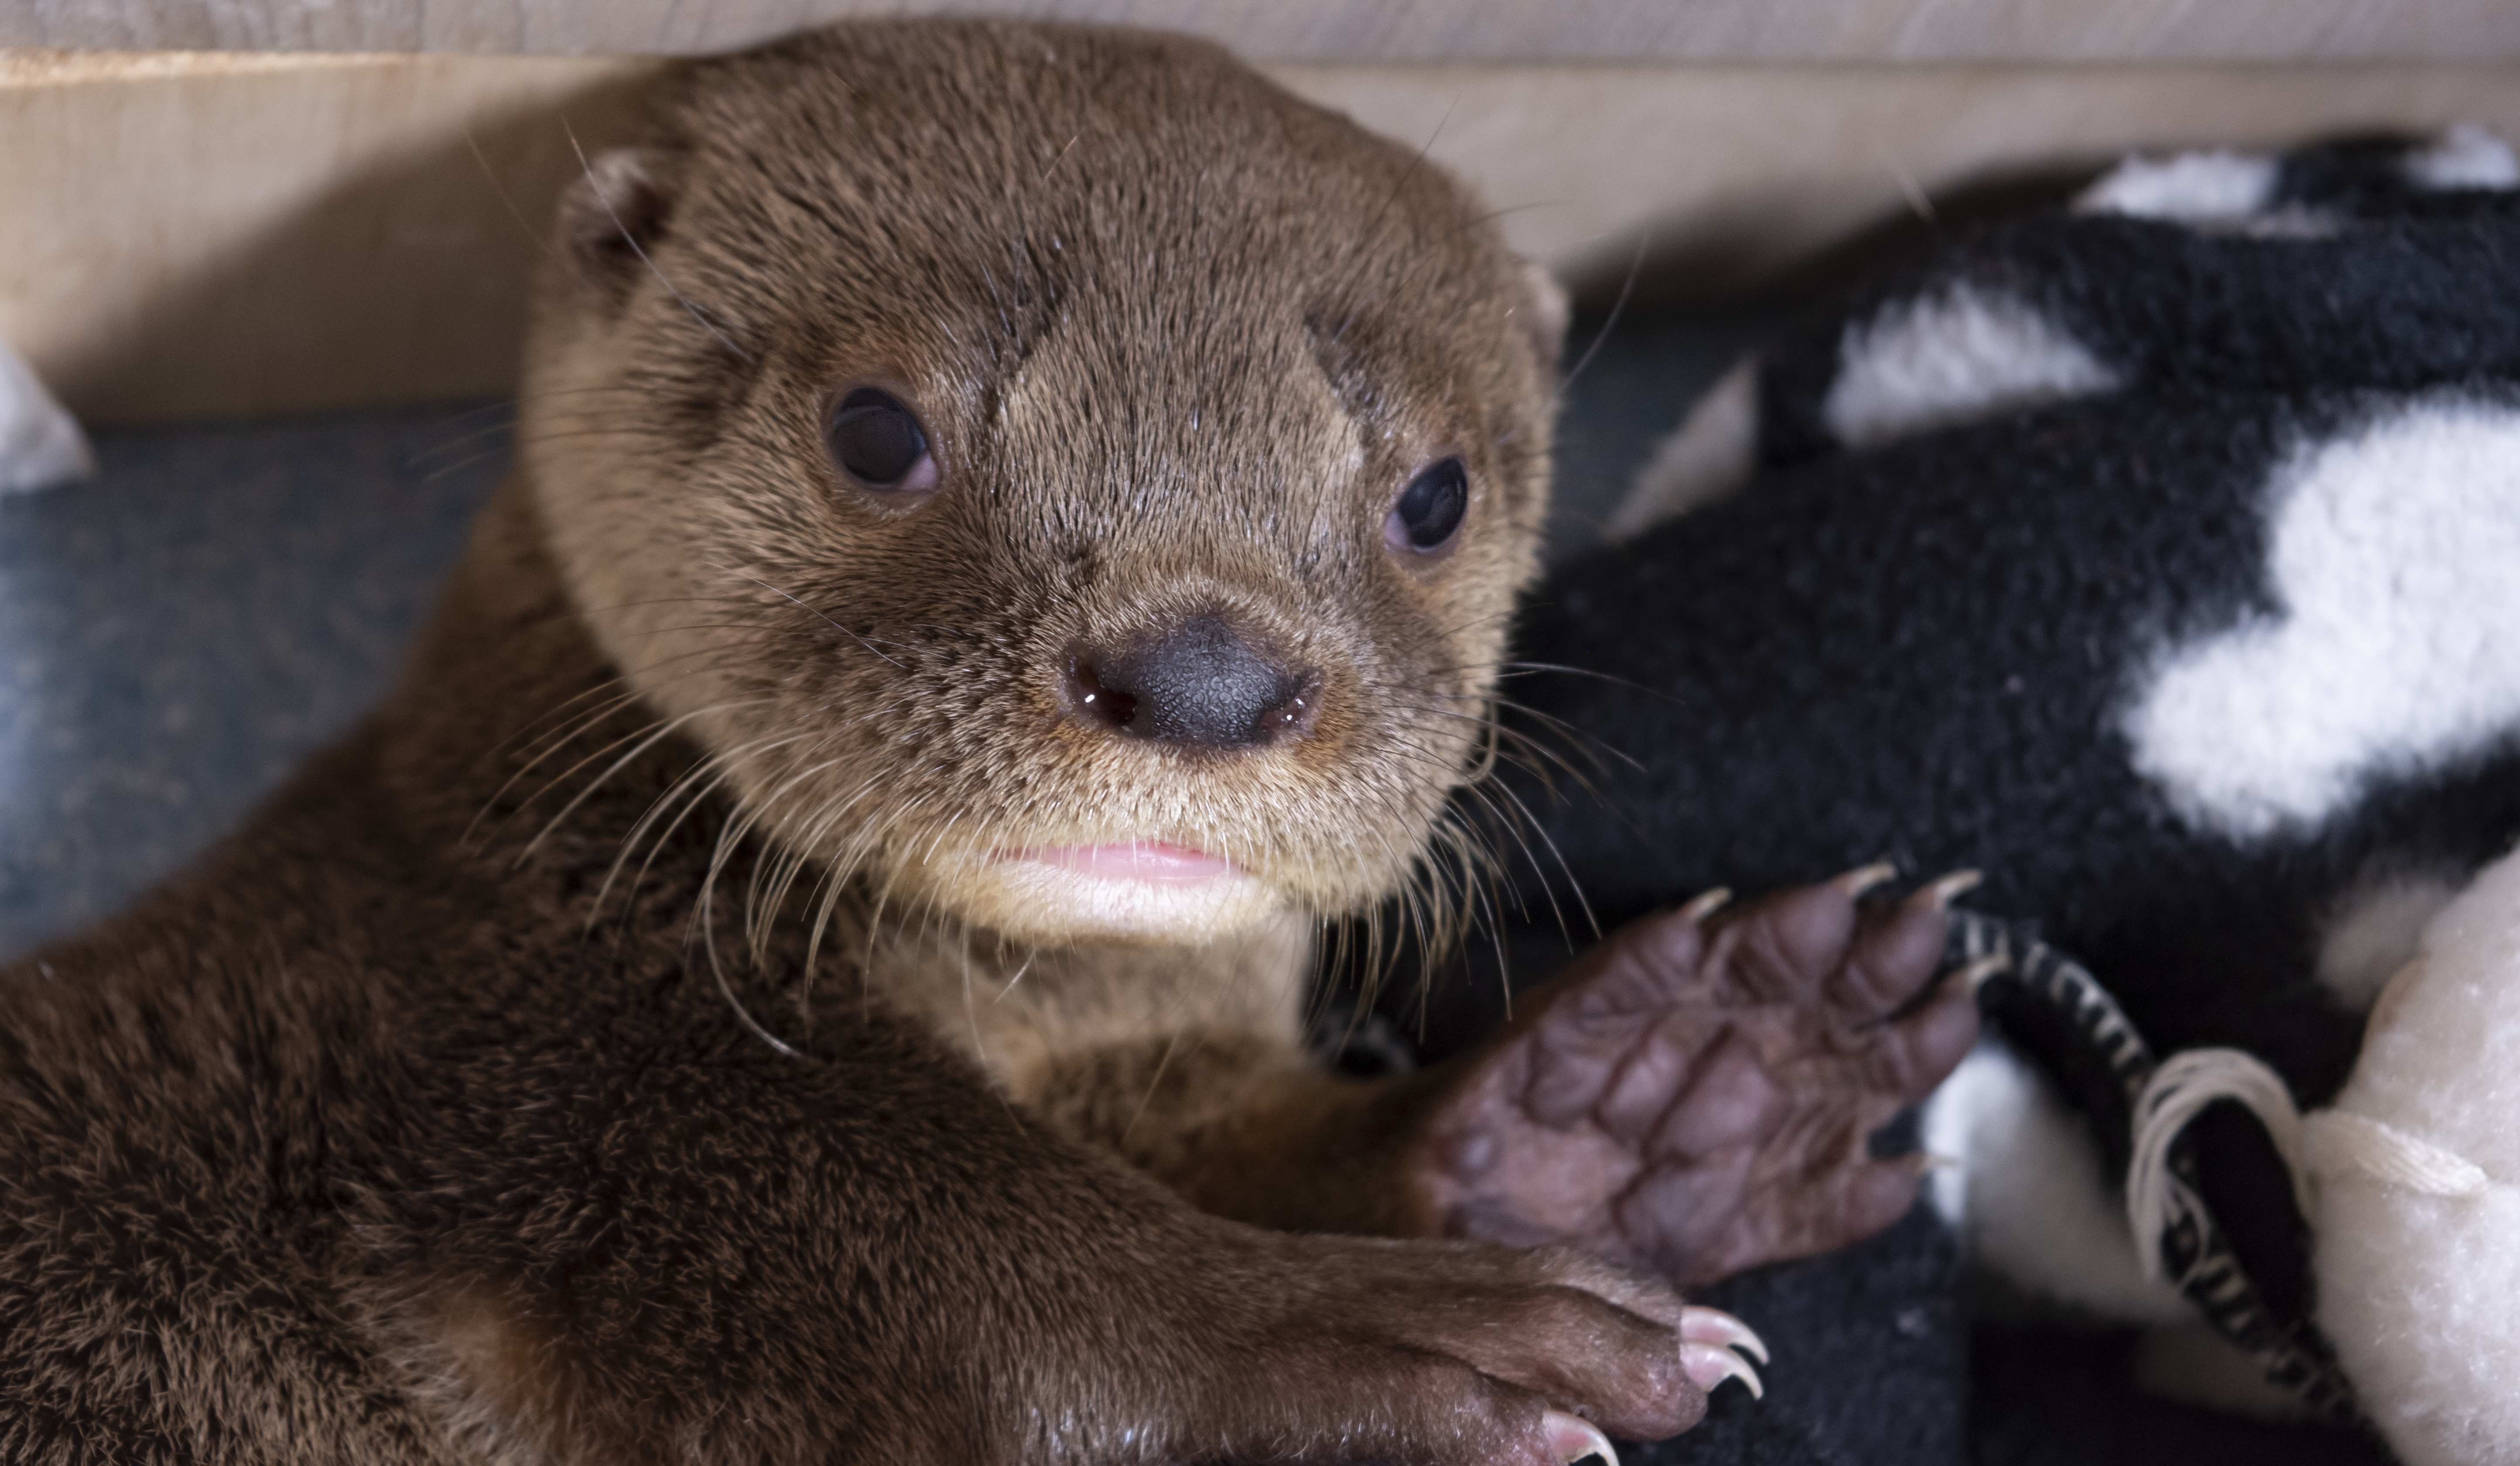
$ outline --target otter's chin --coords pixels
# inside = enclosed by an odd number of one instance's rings
[[[925,873],[936,902],[970,922],[1021,941],[1056,943],[1102,941],[1159,943],[1207,941],[1248,930],[1283,909],[1285,902],[1268,883],[1221,856],[1158,842],[1120,842],[940,854]]]

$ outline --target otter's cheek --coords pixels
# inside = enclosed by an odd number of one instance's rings
[[[1188,942],[1208,940],[1244,932],[1284,909],[1279,894],[1252,873],[1205,853],[1148,842],[939,854],[921,873],[929,899],[969,921],[1021,940]]]

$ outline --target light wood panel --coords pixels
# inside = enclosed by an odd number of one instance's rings
[[[505,201],[539,224],[556,188],[577,167],[568,129],[597,146],[614,129],[623,88],[645,64],[489,58],[15,57],[0,66],[0,333],[75,412],[94,423],[207,417],[456,395],[494,389],[511,378],[537,244]]]
[[[577,166],[567,127],[593,148],[619,128],[625,95],[651,63],[538,58],[49,56],[18,53],[0,63],[0,330],[77,411],[95,423],[250,414],[496,390],[510,382],[528,278],[552,193]],[[1282,81],[1451,165],[1484,191],[1518,249],[1595,284],[1625,270],[1642,239],[1677,273],[1663,289],[1721,293],[1887,212],[1989,173],[2186,144],[2274,145],[2320,132],[2479,120],[2520,137],[2520,65],[2324,68],[1908,67],[1278,67]]]
[[[1584,287],[1626,271],[1640,243],[1686,279],[1655,281],[1662,295],[1731,292],[1882,216],[1975,182],[2076,165],[2097,166],[2127,152],[2203,146],[2278,147],[2319,136],[2378,130],[2427,131],[2469,120],[2520,139],[2520,66],[2270,68],[1935,67],[1864,68],[1565,68],[1282,69],[1289,85],[1428,154],[1469,179],[1500,210],[1508,240]]]
[[[987,11],[1193,29],[1260,58],[1316,62],[1603,61],[1845,62],[1911,61],[2069,61],[2520,60],[2520,5],[2510,0],[997,0]],[[689,53],[733,48],[840,16],[971,11],[968,0],[15,0],[0,9],[0,46],[530,53]]]

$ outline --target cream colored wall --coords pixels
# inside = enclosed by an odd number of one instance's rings
[[[577,166],[570,134],[595,147],[617,131],[623,100],[652,62],[544,57],[63,54],[0,52],[0,332],[90,422],[124,422],[263,413],[496,390],[509,381],[525,288],[551,194]],[[2099,160],[2121,150],[2212,143],[2272,144],[2338,130],[2479,120],[2520,137],[2520,63],[2284,67],[2207,65],[1279,65],[1281,79],[1456,168],[1487,194],[1518,248],[1577,276],[1619,271],[1645,237],[1658,256],[1697,261],[1695,282],[1711,293],[1739,285],[1744,262],[1782,259],[1973,177],[2063,160]]]
[[[238,415],[481,392],[509,380],[537,244],[505,199],[538,226],[554,191],[577,166],[563,119],[593,145],[606,137],[622,88],[641,64],[503,58],[53,56],[14,54],[0,66],[0,332],[81,417],[99,423]]]

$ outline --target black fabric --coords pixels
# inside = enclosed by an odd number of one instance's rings
[[[2295,430],[2342,431],[2362,400],[2131,391],[1912,439],[1777,479],[1569,567],[1542,589],[1518,644],[1530,661],[1605,674],[1533,673],[1514,684],[1529,738],[1574,748],[1591,789],[1564,797],[1527,769],[1505,775],[1522,802],[1542,811],[1544,860],[1522,861],[1527,908],[1584,897],[1606,926],[1717,885],[1765,890],[1883,857],[1913,873],[1982,869],[1981,908],[2026,915],[2104,977],[2164,1050],[2231,1044],[2256,1050],[2311,1104],[2331,1095],[2351,1064],[2361,1026],[2310,984],[2317,917],[2383,850],[2417,868],[2474,869],[2520,832],[2520,756],[2507,749],[2451,773],[2375,789],[2349,818],[2247,847],[2188,826],[2136,771],[2116,719],[2125,691],[2165,637],[2211,634],[2272,611],[2258,503],[2268,472]]]
[[[2383,1444],[2363,1431],[2299,1424],[2275,1424],[2165,1401],[2138,1390],[2129,1380],[2135,1338],[2127,1332],[1999,1327],[1979,1330],[1973,1341],[1969,1387],[1975,1460],[1983,1466],[2387,1466],[2393,1457]]]
[[[1843,335],[1903,302],[1934,300],[1960,287],[2033,307],[2059,324],[2122,381],[2163,390],[2296,392],[2323,388],[2405,388],[2520,372],[2520,293],[2495,287],[2520,270],[2520,194],[2497,190],[2422,191],[2405,181],[2406,145],[2377,141],[2311,150],[2284,160],[2270,212],[2214,229],[2114,214],[2054,212],[1986,225],[1863,284],[1810,316],[1762,353],[1760,456],[1771,467],[1801,462],[1842,450],[1822,419]]]
[[[2104,985],[2085,967],[2043,941],[2030,928],[1961,908],[1953,913],[1944,970],[1975,972],[1977,1003],[1984,1018],[2090,1122],[2103,1173],[2124,1175],[2129,1168],[2137,1118],[2163,1061]],[[2348,1425],[2360,1419],[2355,1392],[2297,1288],[2271,1292],[2253,1278],[2210,1206],[2181,1205],[2158,1237],[2161,1268],[2204,1321],[2310,1417]],[[2191,1195],[2201,1188],[2198,1155],[2204,1131],[2192,1124],[2170,1139],[2165,1153],[2169,1173]]]
[[[1621,1447],[1622,1460],[1656,1466],[1862,1466],[1894,1461],[1958,1462],[1966,1459],[1965,1396],[1951,1387],[1967,1369],[1967,1334],[1958,1306],[1959,1259],[1952,1238],[1928,1214],[1920,1212],[1864,1245],[1807,1263],[1760,1270],[1705,1290],[1695,1300],[1753,1320],[1773,1354],[1765,1399],[1754,1400],[1737,1385],[1720,1388],[1705,1422],[1668,1443]]]
[[[2295,155],[2261,217],[2208,228],[2109,215],[2050,213],[1976,229],[1866,285],[1773,346],[1760,378],[1759,476],[1743,492],[1556,570],[1528,606],[1507,718],[1527,752],[1494,806],[1537,811],[1529,827],[1498,831],[1517,913],[1426,1000],[1387,996],[1383,1006],[1434,1055],[1468,1041],[1500,1017],[1506,988],[1543,979],[1578,937],[1723,884],[1744,892],[1801,883],[1885,857],[1915,879],[1964,867],[1986,873],[1973,906],[2025,919],[2106,982],[2159,1053],[2222,1044],[2255,1051],[2311,1106],[2332,1095],[2352,1066],[2362,1025],[2312,983],[2318,924],[2350,886],[2381,869],[2466,873],[2520,836],[2520,738],[2450,767],[2370,783],[2351,808],[2314,828],[2244,843],[2193,827],[2135,770],[2118,715],[2165,642],[2222,632],[2279,610],[2265,572],[2269,473],[2300,441],[2337,437],[2429,390],[2510,400],[2520,372],[2520,213],[2510,193],[2427,191],[2408,181],[2406,145],[2373,141]],[[1923,1213],[1862,1250],[1747,1278],[1717,1297],[1781,1342],[1766,1403],[1727,1402],[1708,1426],[1645,1459],[2009,1463],[2386,1461],[2387,1451],[2357,1430],[2267,1426],[2139,1399],[2123,1378],[2124,1339],[2034,1333],[1982,1336],[1965,1363],[1951,1240]],[[1849,329],[1963,283],[2031,306],[2115,374],[2113,389],[1853,449],[1832,438],[1823,410]],[[2189,1131],[2205,1196],[2272,1308],[2297,1320],[2313,1306],[2305,1244],[2283,1170],[2254,1120],[2220,1106]]]

